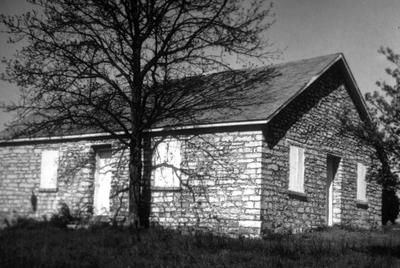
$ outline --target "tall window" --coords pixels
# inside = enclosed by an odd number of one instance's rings
[[[103,149],[105,148],[96,150],[96,166],[94,182],[94,194],[93,198],[94,212],[95,215],[108,215],[110,211],[110,197],[112,177],[112,153],[111,149]]]
[[[360,163],[357,163],[357,200],[363,201],[367,201],[366,190],[367,186],[366,181],[366,166]]]
[[[58,168],[59,152],[56,150],[46,150],[42,152],[41,159],[41,170],[40,185],[40,189],[49,190],[56,190],[57,188],[57,172]]]
[[[289,161],[290,165],[289,184],[289,190],[304,193],[304,148],[302,148],[295,146],[290,146],[290,157]]]
[[[153,168],[154,186],[159,187],[180,187],[180,176],[181,154],[181,141],[174,139],[169,139],[159,143],[154,151],[153,158]]]

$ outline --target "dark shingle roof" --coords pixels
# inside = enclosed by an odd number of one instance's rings
[[[279,111],[323,73],[334,63],[343,58],[342,54],[338,53],[308,59],[278,64],[260,68],[217,73],[206,76],[196,77],[197,81],[190,83],[191,78],[186,79],[192,87],[207,87],[220,90],[225,87],[241,87],[238,92],[242,92],[242,99],[236,102],[240,109],[226,108],[222,108],[215,110],[203,110],[195,115],[195,120],[165,121],[160,122],[154,127],[166,127],[178,125],[185,125],[250,121],[261,120],[269,120]],[[93,133],[99,133],[98,129],[89,126],[87,129],[80,129],[64,131],[51,136],[63,136]],[[3,132],[2,134],[10,133],[10,129]],[[50,136],[40,134],[34,136]]]
[[[268,66],[247,71],[250,75],[243,76],[252,81],[248,85],[241,88],[246,91],[245,95],[250,98],[244,98],[241,104],[243,104],[239,111],[235,112],[231,108],[223,109],[219,111],[210,111],[203,114],[198,120],[201,123],[235,122],[240,121],[265,120],[269,119],[283,106],[307,86],[329,66],[340,58],[342,54],[338,53],[313,58],[290,62]],[[218,77],[212,80],[221,80],[220,85],[228,83],[224,78],[217,79],[221,74],[213,74]],[[227,73],[222,74],[225,77]],[[254,102],[255,98],[258,101]]]

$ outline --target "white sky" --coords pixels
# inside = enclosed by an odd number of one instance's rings
[[[343,52],[362,92],[378,90],[374,83],[378,80],[389,79],[383,70],[390,65],[383,56],[377,53],[380,46],[389,46],[400,53],[400,0],[276,0],[275,5],[276,20],[267,37],[279,48],[283,50],[283,56],[276,62],[295,60],[339,52]],[[0,0],[0,13],[7,14],[16,14],[27,10],[28,6],[24,0]],[[18,96],[18,89],[14,86],[0,81],[0,101],[17,100]],[[0,32],[0,58],[12,57],[16,47],[6,44],[7,36]],[[0,111],[0,131],[3,127],[3,124],[10,120],[11,116]],[[0,72],[4,72],[4,66],[0,64]]]

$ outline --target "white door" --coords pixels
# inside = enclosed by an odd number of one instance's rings
[[[341,159],[338,157],[330,155],[328,155],[327,158],[327,196],[326,201],[327,199],[327,222],[328,226],[332,226],[333,224],[333,195],[334,193],[333,188],[333,184],[339,167],[340,161]]]
[[[111,150],[99,150],[96,154],[96,169],[95,174],[94,197],[94,215],[108,215],[110,208],[110,202],[111,180],[112,176],[111,175]]]

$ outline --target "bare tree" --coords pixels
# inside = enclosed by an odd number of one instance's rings
[[[229,107],[240,109],[243,93],[240,87],[222,87],[215,91],[215,85],[200,86],[202,74],[216,71],[229,69],[229,62],[233,59],[245,65],[252,58],[264,62],[275,54],[265,35],[275,19],[270,6],[262,1],[216,0],[197,1],[185,0],[91,0],[87,1],[67,0],[30,1],[39,8],[20,16],[0,16],[10,35],[10,43],[16,43],[22,40],[27,43],[12,60],[6,60],[7,68],[3,79],[15,83],[22,89],[21,102],[7,106],[7,111],[17,111],[20,118],[11,125],[13,130],[12,137],[58,134],[78,129],[82,132],[99,131],[106,132],[129,148],[129,210],[133,219],[143,226],[148,226],[147,199],[151,182],[142,175],[143,141],[146,129],[162,125],[173,125],[184,122],[199,123],[199,115],[205,111],[222,109]]]

